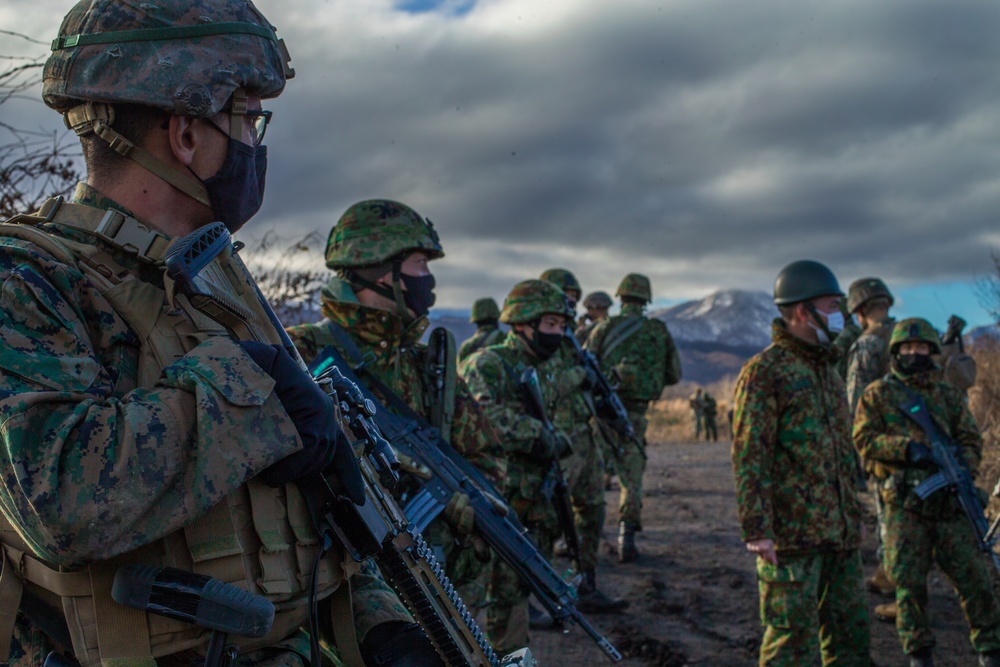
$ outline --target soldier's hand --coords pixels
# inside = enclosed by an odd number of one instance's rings
[[[774,542],[770,539],[763,539],[751,541],[746,543],[746,547],[748,551],[755,554],[759,557],[772,564],[777,565],[777,557]]]
[[[463,537],[472,534],[475,523],[475,516],[473,507],[470,504],[470,499],[468,495],[461,492],[455,492],[452,496],[444,511],[445,520]]]
[[[926,444],[916,441],[912,441],[907,444],[905,455],[906,461],[909,465],[920,468],[929,468],[936,466],[932,451]]]
[[[569,437],[560,431],[557,435],[558,443],[555,454],[557,458],[562,459],[570,456],[573,452],[572,443]]]
[[[559,436],[545,429],[543,429],[532,445],[532,448],[529,454],[530,458],[541,463],[547,463],[554,459],[557,452],[563,446]]]

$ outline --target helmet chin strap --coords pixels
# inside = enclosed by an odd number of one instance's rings
[[[835,337],[829,329],[824,318],[820,316],[818,311],[812,302],[807,302],[805,307],[812,317],[817,326],[817,327],[825,336],[827,340],[819,342],[831,343]]]
[[[391,288],[364,278],[354,271],[350,271],[347,277],[349,282],[356,284],[394,302],[396,315],[402,319],[404,326],[408,326],[417,320],[410,313],[402,290],[401,271],[402,259],[397,258],[392,261],[392,284]]]

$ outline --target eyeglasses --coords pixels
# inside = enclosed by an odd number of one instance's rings
[[[272,111],[268,110],[246,110],[245,115],[251,127],[252,141],[254,146],[259,146],[262,142],[266,132],[267,127],[272,117]]]

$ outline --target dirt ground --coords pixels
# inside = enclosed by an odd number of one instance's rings
[[[612,596],[631,599],[631,608],[622,615],[589,616],[592,624],[626,656],[622,663],[625,667],[699,665],[718,667],[755,665],[761,633],[757,610],[758,598],[753,558],[746,553],[739,538],[728,442],[711,443],[654,444],[650,448],[645,483],[644,531],[639,534],[640,561],[620,566],[610,551],[616,528],[618,488],[607,493],[606,548],[602,548],[597,584]],[[938,667],[964,667],[978,664],[968,641],[968,632],[955,595],[941,573],[935,569],[930,576],[932,620],[938,643],[934,658]],[[541,667],[565,667],[607,664],[611,663],[581,629],[574,627],[566,635],[555,632],[533,632],[530,646]],[[871,612],[872,654],[877,666],[907,666],[894,626],[874,619],[874,606],[883,600],[867,593]],[[874,570],[873,518],[862,550],[867,575]]]

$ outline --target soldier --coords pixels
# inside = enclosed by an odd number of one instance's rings
[[[575,332],[576,337],[581,343],[585,341],[595,326],[601,321],[607,318],[609,314],[609,310],[613,303],[611,296],[602,291],[597,291],[589,294],[585,297],[582,303],[587,312],[581,319]]]
[[[699,387],[689,398],[689,405],[692,411],[692,415],[694,428],[694,436],[695,440],[699,440],[704,422],[705,400],[703,390]]]
[[[709,393],[705,391],[704,396],[704,421],[706,441],[717,441],[718,437],[716,421],[717,411],[717,403],[713,396]]]
[[[558,396],[554,412],[550,417],[559,429],[568,435],[572,444],[572,453],[567,458],[563,466],[572,501],[579,543],[580,557],[577,567],[584,579],[578,588],[578,607],[580,611],[597,613],[619,611],[627,607],[629,602],[622,600],[613,600],[599,590],[596,585],[597,556],[605,517],[605,499],[601,491],[603,483],[605,436],[594,412],[594,400],[587,377],[571,341],[564,340],[555,354],[539,366],[539,370],[554,377]],[[552,269],[542,274],[541,279],[560,285],[579,285],[574,275],[564,269]],[[573,301],[573,288],[563,289],[569,306]],[[574,335],[568,327],[566,335]]]
[[[665,386],[676,384],[681,379],[681,368],[677,349],[665,324],[660,320],[648,318],[642,312],[651,299],[650,279],[640,274],[629,274],[621,281],[616,294],[622,301],[621,313],[600,322],[591,333],[586,344],[599,360],[605,373],[620,379],[619,394],[626,408],[637,435],[638,443],[621,443],[622,454],[615,462],[621,486],[619,513],[619,562],[625,563],[637,561],[638,551],[635,542],[635,532],[641,531],[642,477],[646,460],[646,414],[650,401],[657,400]]]
[[[501,490],[543,555],[551,559],[554,536],[558,533],[557,517],[552,504],[543,494],[542,486],[554,459],[564,457],[571,449],[568,437],[560,431],[548,432],[540,420],[528,414],[521,397],[519,378],[526,369],[539,366],[559,351],[568,318],[572,315],[559,288],[544,280],[527,280],[515,285],[505,300],[500,320],[511,327],[504,343],[478,351],[464,361],[459,370],[473,395],[497,430],[505,447],[506,471]],[[496,558],[491,578],[491,603],[487,613],[488,631],[499,653],[503,653],[526,645],[528,641],[528,591],[509,568]],[[540,373],[548,413],[553,415],[556,399],[555,377],[548,373]]]
[[[435,300],[435,282],[428,263],[445,255],[431,223],[405,204],[376,198],[351,205],[331,230],[326,249],[326,266],[337,273],[321,291],[322,322],[289,327],[288,332],[304,359],[311,362],[326,346],[334,346],[352,366],[364,362],[360,372],[362,380],[375,379],[443,433],[456,450],[496,482],[503,478],[502,448],[490,424],[457,375],[453,339],[441,328],[441,344],[452,351],[443,370],[446,380],[438,392],[437,353],[418,341],[429,325],[427,314]],[[444,518],[431,524],[425,533],[428,542],[442,551],[450,580],[458,587],[465,602],[472,608],[485,605],[485,574],[490,552],[484,543],[469,541],[475,521],[466,495],[456,493],[449,503]],[[384,400],[391,410],[393,402]]]
[[[498,326],[499,309],[496,303],[492,298],[487,297],[476,300],[471,308],[470,321],[478,326],[475,333],[461,344],[458,354],[458,363],[462,361],[478,349],[501,343],[507,333]]]
[[[851,347],[848,356],[847,391],[852,416],[862,393],[866,387],[889,371],[889,339],[895,320],[889,316],[889,310],[894,303],[894,297],[880,278],[870,277],[854,281],[849,288],[847,302],[849,311],[859,320],[863,333]],[[875,499],[878,528],[876,533],[878,566],[874,574],[866,580],[867,589],[884,596],[895,597],[894,586],[886,575],[884,564],[883,536],[884,530],[882,496],[876,492]],[[893,621],[896,616],[895,601],[876,605],[875,614],[881,620]]]
[[[760,665],[813,665],[821,651],[823,664],[869,665],[868,611],[862,593],[861,512],[855,480],[856,458],[850,436],[850,421],[844,385],[835,367],[837,356],[830,348],[842,294],[834,274],[821,263],[806,260],[791,263],[778,274],[773,296],[781,315],[772,325],[772,345],[745,363],[737,380],[734,401],[734,433],[732,453],[741,534],[747,550],[757,555],[756,567],[759,587],[761,622],[765,629],[759,656]]]
[[[890,578],[896,584],[897,630],[912,667],[930,667],[935,640],[927,616],[928,593],[926,580],[932,563],[937,563],[957,591],[970,631],[970,636],[981,666],[1000,667],[1000,608],[994,594],[991,573],[976,546],[973,534],[955,495],[940,491],[921,501],[914,489],[935,472],[934,460],[923,430],[904,415],[900,406],[916,396],[923,398],[939,430],[956,444],[955,457],[975,476],[982,456],[982,439],[960,389],[932,377],[937,368],[930,355],[941,352],[936,332],[926,320],[911,317],[894,325],[889,347],[891,371],[867,387],[858,404],[853,431],[855,445],[873,469],[884,504],[885,538],[885,560]]]
[[[50,199],[37,214],[17,216],[0,230],[0,274],[5,294],[0,310],[0,329],[5,351],[0,357],[0,412],[4,420],[0,537],[5,564],[0,572],[0,654],[13,665],[40,665],[55,643],[86,667],[103,664],[186,662],[207,649],[208,631],[147,614],[112,602],[111,583],[119,566],[131,563],[173,566],[216,577],[273,600],[278,611],[269,637],[243,644],[245,664],[298,665],[310,662],[310,601],[329,618],[332,599],[349,615],[351,606],[342,578],[358,568],[337,544],[324,557],[296,480],[336,473],[356,500],[361,478],[346,439],[333,420],[334,405],[279,342],[243,264],[224,248],[215,264],[235,285],[216,284],[221,296],[251,316],[234,315],[226,324],[246,335],[240,341],[184,296],[176,281],[165,276],[164,254],[170,242],[220,220],[234,233],[258,210],[263,193],[267,149],[261,144],[271,113],[260,108],[261,100],[278,96],[292,72],[273,28],[248,0],[195,0],[183,3],[96,3],[86,0],[69,10],[44,70],[43,98],[79,134],[88,174],[69,201]],[[427,639],[383,583],[382,607],[360,610],[381,617],[358,647],[350,626],[323,624],[316,639],[345,638],[370,664],[441,664]]]

